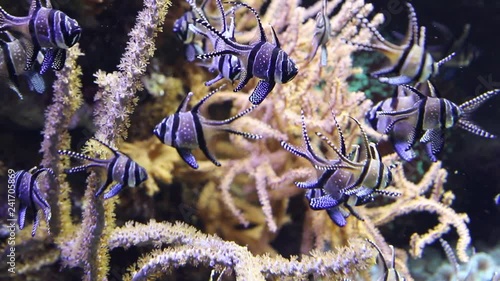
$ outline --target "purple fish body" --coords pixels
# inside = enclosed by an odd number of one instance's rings
[[[0,39],[0,79],[3,82],[22,99],[24,98],[19,89],[20,85],[19,79],[21,75],[28,77],[28,83],[31,89],[39,93],[43,93],[45,89],[45,83],[41,75],[32,71],[26,71],[25,68],[26,59],[25,44],[20,40],[16,39],[7,32],[8,41]]]
[[[174,147],[185,162],[194,169],[197,169],[199,166],[191,150],[200,148],[206,157],[217,166],[222,166],[208,149],[208,140],[214,135],[221,132],[226,132],[242,136],[251,139],[258,139],[262,138],[261,136],[235,130],[230,127],[231,123],[249,113],[256,107],[253,106],[228,119],[219,121],[206,119],[199,114],[199,110],[202,105],[223,86],[218,89],[211,92],[202,99],[188,112],[187,108],[189,101],[193,95],[192,91],[185,97],[174,114],[168,116],[161,121],[155,128],[153,132],[160,141],[165,144]]]
[[[411,96],[397,96],[378,103],[367,115],[367,119],[377,131],[384,134],[388,134],[395,150],[401,158],[407,161],[412,160],[416,155],[412,148],[418,139],[425,144],[426,150],[429,157],[433,162],[437,161],[437,156],[443,149],[445,140],[444,135],[446,129],[457,125],[461,128],[474,134],[487,138],[495,138],[496,136],[484,130],[470,120],[470,115],[480,106],[485,102],[500,92],[500,90],[494,90],[486,92],[481,95],[463,103],[458,105],[444,98],[440,98],[435,89],[429,81],[430,96],[425,95],[415,88],[407,85],[400,86],[410,91]]]
[[[200,18],[194,19],[199,23],[224,42],[223,46],[211,53],[200,55],[199,58],[204,59],[227,55],[233,55],[239,58],[241,62],[241,76],[238,84],[233,91],[237,92],[244,88],[253,76],[261,79],[250,96],[249,99],[252,104],[257,105],[261,103],[273,89],[276,83],[286,83],[290,81],[297,75],[298,71],[295,63],[288,55],[285,51],[280,48],[280,43],[273,28],[273,33],[274,43],[268,42],[264,30],[257,12],[251,7],[243,3],[237,2],[228,2],[236,7],[243,6],[251,11],[255,16],[257,20],[260,34],[260,40],[249,45],[241,44],[232,40],[213,27],[206,19]]]
[[[67,150],[58,150],[59,154],[82,160],[90,161],[89,163],[84,165],[73,167],[67,170],[66,173],[73,173],[85,171],[93,167],[100,167],[106,169],[106,180],[97,191],[95,195],[96,197],[100,196],[109,185],[114,181],[117,183],[111,187],[109,191],[104,194],[104,199],[110,198],[116,195],[126,186],[135,187],[147,180],[148,176],[146,170],[127,155],[110,147],[106,144],[96,139],[92,139],[103,145],[112,152],[113,157],[109,159],[103,159],[93,158],[80,153]]]
[[[69,17],[61,11],[52,9],[50,1],[47,1],[47,7],[42,6],[41,0],[33,0],[28,16],[22,17],[16,17],[9,14],[0,7],[0,31],[9,31],[18,39],[26,42],[26,50],[27,58],[25,68],[27,70],[31,69],[38,55],[42,48],[46,50],[45,55],[40,72],[42,74],[50,68],[59,70],[63,68],[66,57],[66,50],[78,42],[81,35],[81,28],[76,20]]]
[[[391,196],[396,196],[400,194],[384,191],[392,180],[391,168],[384,165],[374,143],[368,143],[366,135],[358,121],[352,118],[361,129],[363,137],[363,143],[366,147],[364,158],[361,157],[358,145],[353,146],[353,151],[347,154],[342,130],[334,118],[338,130],[340,142],[340,148],[336,147],[327,137],[318,132],[315,133],[332,148],[338,158],[329,160],[318,155],[313,151],[306,128],[303,113],[301,113],[302,121],[302,133],[306,147],[305,151],[297,148],[284,141],[280,142],[281,146],[286,150],[297,156],[307,159],[316,168],[318,175],[316,180],[305,182],[295,182],[296,186],[307,190],[305,195],[309,202],[310,208],[314,210],[326,210],[333,222],[339,226],[345,226],[347,217],[352,214],[359,219],[362,219],[352,207],[365,204],[373,200],[375,193]]]
[[[36,168],[36,167],[27,172],[23,170],[15,172],[15,194],[19,202],[18,224],[20,229],[23,229],[25,225],[25,218],[27,210],[30,209],[33,213],[34,222],[31,235],[34,236],[38,227],[40,220],[40,214],[38,210],[43,210],[48,226],[51,216],[51,208],[50,206],[41,192],[39,187],[38,178],[44,173],[49,174],[54,180],[55,175],[52,169],[46,168]]]

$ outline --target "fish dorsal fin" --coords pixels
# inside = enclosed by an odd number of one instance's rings
[[[192,91],[191,93],[190,91],[184,98],[181,102],[181,103],[176,111],[176,113],[185,112],[187,109],[187,105],[188,105],[190,100],[193,95]]]
[[[204,10],[203,10],[206,4],[207,3],[202,3],[202,8],[198,8],[196,5],[195,0],[188,0],[187,2],[191,7],[194,12],[200,17],[207,22],[209,22],[205,15]]]
[[[380,248],[372,241],[368,239],[364,239],[368,242],[376,249],[380,256],[383,264],[384,270],[384,275],[386,275],[389,269],[386,261]],[[391,248],[393,253],[394,255],[394,251],[393,248]]]
[[[236,42],[231,41],[231,39],[226,37],[226,36],[213,27],[207,20],[200,18],[194,18],[195,22],[201,24],[211,32],[222,40],[229,46],[234,48],[236,46],[235,43]],[[203,56],[199,56],[199,58],[204,59],[210,57],[205,57],[202,55]]]
[[[256,18],[259,29],[260,35],[260,41],[265,42],[267,42],[267,37],[266,37],[264,29],[257,11],[252,7],[245,3],[232,1],[228,1],[223,3],[226,3],[231,4],[235,6],[243,6],[252,12]]]
[[[381,160],[380,155],[376,147],[376,144],[372,142],[369,143],[369,148],[371,155],[371,159],[373,159],[379,161]]]
[[[366,160],[371,159],[373,159],[374,156],[372,154],[370,150],[370,143],[366,134],[366,133],[362,127],[362,126],[359,121],[355,118],[351,116],[349,116],[358,126],[360,129],[362,136],[363,143],[365,147],[365,154]]]
[[[219,11],[221,15],[222,29],[223,32],[226,32],[227,30],[227,26],[225,14],[225,11],[221,0],[216,0],[216,4]]]
[[[314,151],[311,145],[311,141],[307,131],[305,120],[305,117],[304,112],[301,108],[301,114],[302,132],[302,136],[304,140],[305,146],[310,158],[314,160],[318,163],[324,164],[328,164],[328,161],[324,159],[319,157]]]
[[[117,150],[113,148],[109,145],[102,141],[96,138],[92,137],[91,140],[93,140],[99,143],[104,146],[112,152],[115,157],[117,157],[119,154]]]
[[[30,7],[29,14],[29,15],[33,15],[36,11],[43,7],[41,0],[33,0]],[[50,0],[46,0],[47,8],[51,8],[51,5]]]
[[[400,86],[404,87],[414,93],[421,99],[425,99],[428,97],[426,96],[419,91],[419,90],[412,86],[405,84],[404,84]]]
[[[430,80],[427,80],[427,85],[429,89],[429,96],[435,98],[441,98],[441,95],[434,85],[432,83]]]
[[[54,172],[51,168],[38,168],[40,169],[36,169],[36,170],[32,175],[33,178],[37,179],[40,174],[44,172],[48,173],[50,175],[54,178],[56,178],[56,176]]]
[[[213,95],[222,89],[227,85],[224,84],[222,85],[216,89],[212,91],[200,100],[191,110],[192,113],[194,114],[199,112],[199,108]],[[189,93],[192,95],[192,92]]]
[[[423,25],[422,27],[420,27],[419,39],[418,44],[424,51],[423,51],[425,54],[425,50],[426,34],[426,29]]]
[[[343,168],[356,169],[363,165],[361,163],[361,165],[355,162],[350,160],[346,155],[343,155],[331,140],[326,137],[326,136],[319,132],[314,133],[329,145],[327,146],[330,146],[342,161],[348,164],[349,165],[340,165],[334,164],[336,165],[330,165],[329,167],[325,167],[323,168],[329,170],[327,169],[334,170],[339,168]],[[319,167],[315,167],[316,169],[320,169]]]
[[[449,55],[442,59],[437,62],[435,62],[435,68],[437,69],[444,64],[452,59],[456,54],[454,51],[453,53],[449,54]]]
[[[336,118],[336,115],[332,109],[331,113],[334,120],[334,122],[338,131],[339,138],[340,142],[340,151],[343,155],[347,155],[345,144],[345,139],[341,128]],[[355,159],[354,161],[356,161]]]
[[[408,29],[405,40],[405,44],[414,44],[418,42],[419,42],[419,30],[417,17],[413,6],[409,2],[405,2],[408,9],[408,16],[409,24]],[[424,31],[424,38],[425,36],[425,29]]]
[[[281,45],[278,38],[274,28],[271,25],[271,27],[273,38],[274,43],[277,48],[280,48],[281,46]]]

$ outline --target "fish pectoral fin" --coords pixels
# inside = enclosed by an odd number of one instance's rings
[[[332,208],[338,206],[340,202],[332,197],[330,194],[326,194],[326,195],[314,198],[311,198],[309,204],[312,210],[323,210]]]
[[[55,57],[55,49],[53,48],[49,48],[51,49],[47,49],[43,60],[41,65],[40,74],[44,74],[52,65],[54,61]]]
[[[275,86],[275,82],[274,81],[270,81],[260,80],[252,93],[249,98],[250,102],[255,105],[259,105],[267,96],[272,90]]]
[[[193,62],[196,58],[197,55],[195,47],[193,46],[194,42],[193,44],[189,44],[185,46],[185,56],[187,61],[189,62]]]
[[[392,140],[394,149],[401,158],[406,161],[410,161],[414,159],[416,155],[415,151],[410,147],[413,146],[409,144],[407,140]]]
[[[33,65],[36,60],[37,60],[38,54],[40,50],[40,47],[35,47],[32,43],[28,42],[27,41],[25,45],[26,59],[26,64],[24,70],[27,71],[32,70]],[[45,62],[45,57],[44,60]]]
[[[65,49],[61,49],[57,48],[59,49],[55,49],[55,52],[54,59],[51,65],[51,68],[56,71],[60,71],[64,66],[66,58],[66,51]]]
[[[100,196],[102,193],[107,187],[108,186],[113,182],[113,180],[110,175],[108,178],[107,176],[106,182],[103,184],[101,186],[98,190],[95,195],[96,198]]]
[[[437,162],[437,157],[436,157],[441,151],[444,146],[444,131],[438,128],[434,129],[430,129],[426,131],[426,132],[422,137],[420,141],[424,143],[426,143],[426,147],[427,153],[429,157],[433,162]]]
[[[105,198],[103,199],[107,199],[112,197],[119,193],[124,187],[124,184],[122,183],[118,183],[114,185],[113,185],[108,192],[105,193],[103,197]]]
[[[415,143],[418,135],[416,124],[410,121],[406,118],[399,120],[391,126],[391,130],[389,136],[390,140],[393,145],[394,149],[400,157],[406,161],[410,161],[416,157],[416,155],[412,147]]]
[[[326,210],[328,215],[333,222],[340,227],[341,227],[345,226],[347,222],[346,219],[346,218],[349,214],[348,212],[346,217],[344,214],[339,208],[332,208]]]
[[[243,70],[242,68],[241,75],[238,85],[232,90],[235,92],[237,92],[241,90],[249,81],[252,77],[250,74],[249,76],[247,72],[244,68]]]
[[[222,74],[223,73],[219,73],[216,77],[206,82],[205,81],[205,86],[209,87],[210,86],[223,79],[224,78]]]
[[[397,76],[391,77],[379,77],[378,79],[380,82],[389,84],[394,85],[399,85],[406,84],[412,82],[412,78],[407,76],[401,75]]]
[[[62,69],[64,65],[66,58],[66,50],[58,48],[50,48],[52,49],[48,49],[43,60],[41,67],[40,74],[44,74],[49,68],[51,68],[56,71],[58,71]]]
[[[199,167],[199,166],[193,154],[192,154],[190,149],[184,148],[177,148],[176,147],[177,151],[181,157],[190,167],[194,169],[198,169]]]

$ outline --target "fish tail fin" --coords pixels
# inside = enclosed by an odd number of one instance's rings
[[[485,130],[467,118],[460,118],[458,122],[458,126],[463,129],[473,134],[486,138],[490,138],[492,139],[497,137],[497,136]]]
[[[500,89],[494,89],[496,90],[491,90],[484,93],[478,96],[459,105],[459,107],[463,112],[465,115],[472,113],[484,103],[491,98],[495,96],[500,93]]]

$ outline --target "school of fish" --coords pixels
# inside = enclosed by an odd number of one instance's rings
[[[250,107],[225,120],[211,120],[201,115],[200,108],[225,85],[211,91],[188,110],[193,93],[187,94],[174,114],[165,117],[152,132],[163,144],[174,147],[184,162],[194,169],[200,168],[191,150],[199,148],[214,165],[222,166],[206,145],[215,134],[228,133],[259,141],[261,135],[235,130],[230,123],[248,114],[265,101],[277,83],[292,83],[299,70],[293,58],[282,49],[277,35],[271,25],[272,40],[268,39],[257,10],[242,2],[214,0],[218,15],[207,15],[207,0],[198,6],[194,0],[186,0],[190,7],[174,24],[173,32],[184,45],[186,60],[197,63],[218,75],[204,84],[210,86],[226,80],[232,83],[238,81],[233,91],[241,91],[254,76],[259,81],[249,96]],[[400,44],[389,42],[366,18],[356,15],[352,18],[373,35],[372,43],[358,43],[342,37],[344,42],[364,51],[382,53],[390,64],[370,74],[379,81],[396,87],[393,96],[377,103],[366,115],[366,120],[376,131],[387,135],[395,151],[406,162],[416,158],[416,144],[422,143],[429,158],[436,162],[445,144],[446,129],[456,126],[484,138],[497,137],[473,122],[470,115],[482,105],[500,93],[499,89],[488,91],[459,105],[441,96],[429,79],[436,77],[445,63],[454,59],[459,47],[453,47],[451,52],[436,59],[426,45],[426,28],[418,25],[416,12],[411,4],[407,2],[408,26]],[[347,225],[346,218],[350,215],[363,220],[354,207],[371,202],[376,195],[398,197],[399,193],[385,190],[391,184],[394,165],[384,165],[376,144],[370,141],[360,121],[351,117],[349,121],[361,131],[361,144],[348,148],[345,143],[343,131],[334,113],[332,117],[340,142],[336,145],[324,134],[316,131],[316,135],[331,151],[332,159],[327,159],[313,147],[306,128],[305,115],[301,112],[304,148],[298,148],[284,140],[280,142],[283,149],[310,162],[318,174],[315,180],[294,183],[297,187],[306,190],[305,195],[311,209],[326,211],[333,222],[340,227]],[[21,98],[18,76],[26,75],[32,91],[42,93],[46,88],[40,75],[51,69],[60,70],[64,64],[67,49],[79,41],[82,31],[77,22],[58,10],[53,10],[49,0],[44,7],[40,0],[34,0],[27,17],[13,17],[0,7],[0,47],[0,79]],[[59,153],[88,163],[67,169],[65,173],[74,173],[96,168],[105,171],[106,179],[95,194],[107,199],[117,195],[125,186],[136,187],[148,178],[146,170],[128,156],[98,140],[93,139],[112,153],[111,159],[101,159],[62,149]],[[44,174],[55,177],[53,170],[36,167],[28,171],[18,171],[16,175],[16,195],[22,205],[18,221],[20,228],[24,227],[27,208],[34,213],[33,236],[40,220],[38,210],[44,210],[46,219],[50,220],[50,207],[39,189],[39,177]],[[320,67],[327,67],[327,43],[336,35],[332,33],[326,0],[322,0],[322,9],[317,13],[315,31],[311,38],[311,51],[306,58],[308,63],[320,52]],[[235,14],[240,7],[251,13],[255,19],[259,32],[258,38],[252,42],[238,42],[235,36],[236,21]],[[404,280],[393,267],[386,269],[386,280]]]

